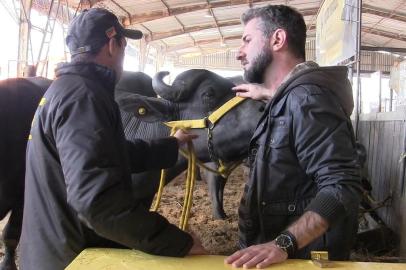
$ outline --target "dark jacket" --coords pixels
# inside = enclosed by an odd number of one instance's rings
[[[48,89],[35,114],[27,151],[26,187],[21,245],[21,269],[46,270],[64,269],[82,250],[88,247],[127,247],[141,250],[148,253],[171,256],[185,256],[194,242],[190,236],[173,225],[157,213],[150,212],[138,203],[132,196],[130,175],[132,167],[133,172],[172,166],[177,160],[177,142],[175,138],[168,138],[148,143],[140,140],[132,144],[125,141],[118,107],[114,100],[115,75],[110,69],[94,64],[66,64],[57,70],[57,78]]]
[[[296,254],[297,258],[309,258],[309,250],[328,250],[332,259],[347,259],[356,232],[357,224],[357,214],[361,187],[353,131],[349,117],[353,109],[352,90],[347,77],[346,67],[312,67],[297,72],[281,85],[275,96],[267,105],[250,143],[251,163],[250,178],[246,186],[239,211],[240,243],[241,247],[271,241],[306,211],[313,211],[319,214],[329,222],[330,226],[327,233]]]

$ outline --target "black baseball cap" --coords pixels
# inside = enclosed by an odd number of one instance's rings
[[[70,51],[72,56],[78,54],[88,52],[96,51],[106,44],[110,39],[117,35],[133,39],[141,39],[143,35],[142,31],[130,29],[125,29],[119,22],[117,17],[108,10],[100,8],[93,8],[84,10],[76,17],[72,21],[69,26],[68,33],[66,39],[66,43]]]

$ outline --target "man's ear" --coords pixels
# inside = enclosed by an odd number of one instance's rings
[[[287,34],[285,30],[283,29],[276,29],[272,35],[271,39],[270,40],[270,45],[273,50],[273,51],[277,51],[281,50],[284,46],[287,46]]]
[[[118,48],[118,44],[116,39],[114,38],[110,38],[108,44],[108,52],[110,56],[114,55],[116,52]]]

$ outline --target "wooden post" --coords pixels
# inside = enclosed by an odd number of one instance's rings
[[[17,77],[23,76],[25,66],[28,62],[28,52],[30,36],[30,17],[32,4],[32,0],[20,0],[20,14],[19,37],[18,50],[17,73]]]

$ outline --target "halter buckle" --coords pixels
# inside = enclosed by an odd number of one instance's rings
[[[214,126],[214,124],[210,121],[208,117],[205,117],[204,120],[205,125],[207,129],[212,130],[213,130]]]

